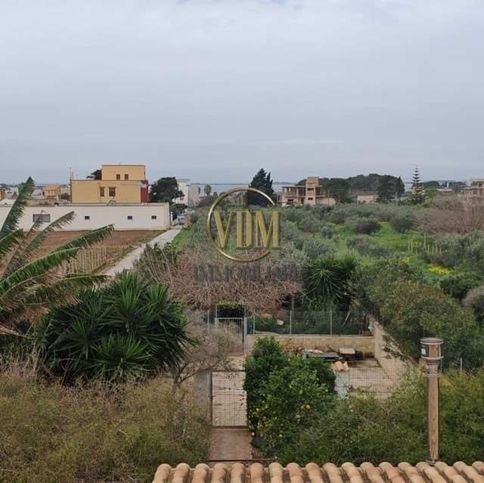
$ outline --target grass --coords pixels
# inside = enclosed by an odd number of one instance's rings
[[[0,481],[13,483],[31,481],[42,482],[140,482],[151,481],[158,465],[163,462],[174,465],[184,460],[193,465],[206,458],[208,449],[208,437],[209,425],[192,401],[190,393],[172,392],[172,386],[165,380],[156,379],[142,385],[132,383],[109,390],[100,386],[66,388],[57,384],[48,384],[37,381],[21,371],[8,370],[0,373]]]

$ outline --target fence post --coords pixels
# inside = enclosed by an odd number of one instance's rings
[[[293,315],[293,311],[291,308],[289,316],[289,334],[292,335],[292,331]]]
[[[247,328],[248,322],[247,317],[244,317],[243,320],[243,344],[244,354],[246,354],[247,347],[247,343],[248,327]]]
[[[333,324],[332,311],[332,307],[330,310],[330,336],[334,335],[333,334]]]

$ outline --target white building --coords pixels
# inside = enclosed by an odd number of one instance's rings
[[[194,207],[197,206],[200,200],[200,189],[197,185],[191,184],[191,180],[186,178],[177,179],[178,189],[184,194],[178,198],[174,199],[174,203],[179,204],[184,204],[190,207]]]
[[[148,203],[146,204],[117,204],[113,205],[99,204],[73,204],[57,206],[26,206],[18,227],[28,231],[35,221],[40,220],[44,226],[72,211],[75,213],[75,218],[70,224],[63,226],[62,231],[73,231],[92,230],[110,224],[114,225],[114,230],[164,230],[170,227],[169,203]],[[0,204],[0,226],[2,225],[11,207]]]

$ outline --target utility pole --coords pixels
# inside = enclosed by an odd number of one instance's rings
[[[439,338],[429,338],[421,338],[421,357],[424,363],[424,374],[427,379],[427,414],[428,436],[429,464],[433,465],[438,461],[439,457],[439,388],[440,364],[442,359],[441,348],[443,340]]]

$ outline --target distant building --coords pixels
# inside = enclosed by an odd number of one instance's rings
[[[174,199],[174,203],[179,204],[184,204],[190,207],[194,207],[197,206],[200,200],[200,189],[198,185],[192,184],[190,179],[184,178],[177,178],[178,188],[183,194],[179,198]]]
[[[484,197],[484,179],[479,179],[471,182],[471,184],[465,191],[467,195],[475,197]]]
[[[146,178],[146,170],[144,165],[127,165],[120,164],[116,165],[102,165],[101,172],[101,179],[71,179],[70,184],[71,202],[74,203],[146,203],[149,201],[148,196],[148,182]]]
[[[47,185],[43,187],[43,198],[48,201],[53,202],[59,202],[61,198],[61,186],[57,184],[50,184],[52,185]]]
[[[299,205],[321,205],[332,206],[336,204],[336,200],[328,195],[327,193],[320,184],[320,179],[317,177],[308,177],[303,184],[300,184],[288,186],[283,186],[279,201],[282,206]]]
[[[367,204],[376,203],[378,200],[378,194],[371,193],[367,193],[365,194],[357,194],[357,198],[356,199],[357,203],[362,204]]]

